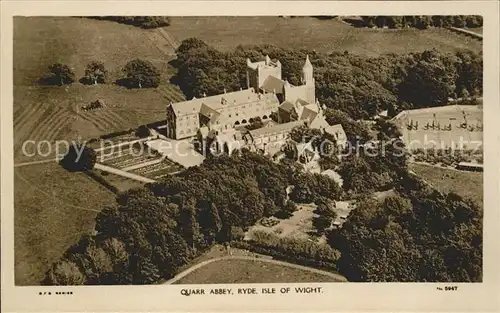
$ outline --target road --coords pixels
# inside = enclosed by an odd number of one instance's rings
[[[172,284],[196,270],[202,267],[211,263],[223,260],[249,260],[270,263],[279,265],[286,266],[311,272],[331,277],[340,282],[347,282],[347,279],[341,275],[326,271],[308,267],[304,266],[276,260],[271,259],[259,258],[247,256],[225,256],[204,261],[180,273],[173,278],[163,284]]]

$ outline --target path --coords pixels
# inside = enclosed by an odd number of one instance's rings
[[[14,164],[14,167],[20,167],[32,165],[39,164],[47,163],[52,162],[56,162],[58,161],[53,159],[50,159],[46,160],[36,161],[20,163]]]
[[[465,34],[477,39],[482,40],[483,40],[483,35],[466,29],[453,27],[448,27],[448,29],[449,29],[456,32]]]
[[[433,167],[441,169],[449,170],[459,172],[469,172],[471,171],[461,170],[460,170],[454,167],[448,166],[443,166],[438,164],[426,163],[428,162],[414,161],[410,160],[409,163],[421,165],[426,166]]]
[[[127,172],[111,167],[102,164],[96,163],[94,167],[96,169],[97,169],[117,175],[127,178],[146,183],[155,183],[156,181],[145,177]]]
[[[347,282],[346,278],[341,275],[326,271],[317,269],[295,264],[277,260],[271,259],[260,258],[244,256],[225,256],[204,261],[180,273],[173,278],[163,284],[172,284],[196,270],[204,266],[214,262],[225,260],[250,260],[269,263],[290,267],[311,272],[331,277],[335,279],[340,282]]]

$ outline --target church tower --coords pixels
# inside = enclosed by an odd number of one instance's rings
[[[313,75],[313,67],[309,59],[309,57],[307,54],[306,59],[304,65],[302,69],[302,88],[305,88],[305,98],[304,100],[308,101],[310,103],[316,103],[315,90],[315,81]]]
[[[302,69],[302,84],[307,85],[313,85],[315,84],[313,74],[313,67],[309,59],[309,57],[307,54],[305,63]]]

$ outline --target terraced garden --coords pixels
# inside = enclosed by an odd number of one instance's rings
[[[153,179],[161,178],[173,173],[177,172],[183,169],[182,166],[168,159],[163,157],[155,152],[146,150],[138,144],[132,144],[119,147],[110,147],[99,151],[97,160],[101,164],[115,168],[138,175]]]

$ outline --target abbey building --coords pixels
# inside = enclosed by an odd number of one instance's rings
[[[177,140],[195,137],[220,136],[249,145],[285,139],[293,128],[302,125],[323,130],[329,132],[335,131],[335,137],[341,142],[346,140],[344,131],[340,125],[331,126],[326,122],[323,112],[323,108],[315,98],[315,83],[313,75],[313,67],[307,55],[302,70],[301,85],[295,86],[282,79],[281,64],[279,60],[273,61],[267,55],[263,61],[253,62],[247,58],[247,89],[210,96],[169,104],[167,110],[167,119],[166,136]],[[262,128],[248,131],[245,127],[254,121],[259,119],[265,124]],[[273,113],[275,118],[271,119]]]

